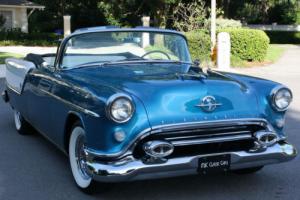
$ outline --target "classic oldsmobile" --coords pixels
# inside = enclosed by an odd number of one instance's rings
[[[15,127],[20,134],[28,134],[33,127],[45,136],[69,156],[71,170],[77,186],[85,192],[93,191],[96,182],[116,182],[149,179],[215,172],[231,171],[242,174],[256,172],[266,165],[292,160],[296,156],[297,152],[293,145],[288,143],[284,132],[285,114],[292,100],[292,93],[287,87],[271,81],[232,73],[222,73],[209,69],[205,70],[200,67],[198,62],[191,62],[187,41],[184,35],[176,31],[142,27],[132,28],[102,27],[92,27],[78,30],[63,40],[58,48],[56,56],[51,54],[43,55],[29,54],[23,59],[6,59],[6,88],[2,95],[4,100],[10,104],[14,111]]]

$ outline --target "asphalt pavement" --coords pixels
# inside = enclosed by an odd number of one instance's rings
[[[263,170],[251,175],[238,175],[232,174],[200,176],[190,176],[166,179],[123,183],[116,184],[109,190],[104,193],[98,193],[92,196],[85,195],[78,190],[73,182],[72,176],[70,171],[67,157],[62,153],[52,144],[38,134],[34,134],[26,136],[18,135],[14,128],[12,109],[0,99],[0,200],[33,200],[37,199],[46,200],[66,199],[70,200],[97,199],[171,199],[232,200],[249,200],[260,199],[265,200],[269,199],[282,200],[300,200],[300,160],[299,156],[294,160],[290,162],[267,166]],[[272,75],[272,70],[264,74],[269,78],[275,78],[275,80],[284,81],[291,87],[294,92],[296,102],[294,101],[288,114],[286,120],[286,130],[290,142],[300,149],[300,103],[298,100],[300,96],[300,65],[298,65],[299,69],[292,73],[287,73],[286,78],[281,80],[282,74],[278,73],[278,77]],[[0,79],[0,91],[3,91],[4,83],[4,79]],[[248,71],[244,71],[244,73],[253,73]]]

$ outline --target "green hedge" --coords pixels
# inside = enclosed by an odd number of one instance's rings
[[[300,44],[300,32],[296,32],[278,31],[265,31],[268,36],[269,36],[271,44]]]
[[[56,46],[59,39],[59,36],[58,36],[53,33],[24,33],[22,32],[18,29],[13,29],[9,30],[0,30],[0,45],[3,46],[16,45],[35,46]]]
[[[204,60],[208,60],[210,56],[210,50],[211,46],[210,37],[208,33],[204,31],[200,30],[196,30],[198,31],[194,31],[185,33],[186,36],[188,40],[190,53],[193,60],[196,59]]]
[[[231,29],[226,29],[220,30],[220,31],[229,33],[231,38],[231,51],[232,55],[246,61],[263,61],[266,55],[269,45],[270,41],[268,37],[264,31],[258,30],[242,28],[233,28]]]

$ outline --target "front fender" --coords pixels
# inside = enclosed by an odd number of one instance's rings
[[[232,76],[232,77],[237,79],[246,83],[249,88],[255,91],[257,98],[260,117],[264,118],[269,121],[275,130],[276,130],[280,137],[284,139],[286,137],[282,127],[277,127],[277,122],[280,120],[284,120],[285,115],[286,113],[285,111],[281,112],[274,110],[271,104],[272,104],[271,100],[271,96],[273,89],[281,85],[282,84],[278,83],[269,80],[248,76],[229,73],[226,75]]]
[[[83,118],[84,121],[87,140],[87,147],[89,151],[108,156],[115,156],[123,154],[129,147],[136,138],[146,130],[149,130],[150,127],[146,111],[141,101],[137,97],[132,96],[135,106],[135,112],[132,118],[128,122],[124,123],[117,123],[107,118],[104,111],[99,118],[96,118],[88,115]],[[117,131],[121,131],[125,132],[126,136],[125,140],[123,142],[119,142],[115,139],[114,134]]]

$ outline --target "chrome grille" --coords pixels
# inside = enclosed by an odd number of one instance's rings
[[[221,152],[235,150],[248,150],[253,146],[254,142],[254,133],[258,131],[266,129],[265,123],[259,122],[260,123],[236,124],[229,124],[231,123],[223,124],[213,123],[209,125],[201,126],[183,127],[177,128],[168,127],[167,129],[162,129],[153,131],[153,133],[139,141],[134,151],[134,155],[139,156],[144,155],[141,149],[141,145],[148,141],[155,140],[164,140],[169,142],[173,144],[175,148],[174,153],[178,152],[180,150],[180,155],[189,154],[192,152],[196,154],[215,152]]]

